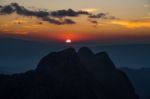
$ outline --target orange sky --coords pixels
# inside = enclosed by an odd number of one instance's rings
[[[143,6],[143,11],[137,12],[136,11],[135,18],[132,18],[135,16],[130,13],[128,15],[124,16],[118,14],[123,12],[116,10],[116,11],[117,12],[111,10],[109,16],[113,16],[117,17],[113,19],[108,19],[104,18],[100,19],[92,19],[92,21],[96,21],[98,23],[93,23],[89,21],[90,19],[85,15],[81,15],[77,17],[64,17],[70,19],[76,22],[76,24],[68,24],[60,25],[50,24],[49,22],[45,21],[42,20],[34,16],[31,17],[18,15],[17,13],[14,13],[6,15],[0,15],[0,35],[6,35],[26,37],[30,37],[38,39],[52,40],[63,41],[66,39],[71,39],[76,42],[87,40],[107,41],[118,41],[122,40],[126,41],[129,39],[137,39],[139,40],[150,39],[150,15],[149,10],[150,12],[149,2],[145,2],[140,6]],[[110,11],[106,11],[98,10],[101,8],[91,7],[87,8],[80,6],[80,8],[78,8],[79,9],[92,13],[96,14],[99,12],[108,12]],[[27,8],[28,8],[32,5],[30,5],[26,2],[22,2],[19,0],[17,1]],[[7,2],[1,1],[3,5],[2,6],[9,4],[9,2]],[[110,8],[114,8],[116,7],[110,6]],[[37,4],[33,4],[34,7]],[[76,7],[74,11],[77,11]],[[146,12],[148,14],[142,14]],[[54,8],[52,9],[58,9],[56,8],[52,7]],[[106,9],[105,7],[102,9]],[[137,8],[137,6],[134,7]],[[94,1],[97,2],[99,1]],[[43,8],[45,7],[40,7]],[[137,15],[140,14],[139,16]]]

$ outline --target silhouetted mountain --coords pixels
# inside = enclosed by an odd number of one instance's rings
[[[26,73],[10,75],[0,75],[0,99],[138,99],[138,97],[134,91],[134,89],[132,85],[125,74],[125,73],[121,72],[120,70],[116,69],[113,63],[109,57],[106,52],[103,52],[95,54],[88,48],[84,47],[77,52],[73,48],[69,48],[59,52],[53,52],[42,58],[37,67],[35,70],[26,72]]]
[[[149,95],[150,91],[150,68],[146,68],[136,69],[122,68],[120,69],[125,72],[133,84],[137,93],[138,93],[141,99],[150,99],[150,93]]]
[[[19,73],[24,72],[28,70],[35,69],[37,64],[41,57],[45,56],[46,55],[51,51],[57,51],[66,48],[67,45],[68,47],[68,44],[65,45],[64,43],[49,41],[51,42],[37,41],[24,39],[20,39],[9,37],[0,37],[0,73],[11,74],[15,73]],[[150,54],[150,44],[120,44],[122,45],[117,44],[113,44],[107,45],[99,43],[95,44],[96,43],[85,42],[86,43],[82,42],[78,43],[72,43],[71,45],[78,49],[80,46],[84,45],[89,47],[95,51],[93,52],[103,51],[103,50],[107,51],[107,52],[117,67],[123,67],[127,66],[130,68],[148,67],[149,67],[150,61],[149,62],[150,57],[149,52]]]
[[[97,79],[105,88],[110,94],[111,92],[112,97],[116,97],[113,99],[129,99],[129,97],[134,97],[134,95],[129,92],[134,90],[130,82],[127,77],[124,73],[117,69],[111,60],[106,52],[101,52],[94,55],[90,49],[84,47],[79,50],[78,54],[81,61],[88,69],[88,70],[92,72]],[[119,90],[123,90],[119,92],[119,95],[118,92]]]

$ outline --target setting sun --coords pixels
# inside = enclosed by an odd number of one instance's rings
[[[72,42],[71,39],[66,39],[65,43],[66,42],[67,43],[71,43]]]

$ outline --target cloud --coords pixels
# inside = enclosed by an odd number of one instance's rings
[[[58,25],[67,24],[75,24],[75,22],[73,20],[69,19],[65,19],[64,22],[62,22],[59,20],[53,19],[55,18],[50,18],[49,16],[57,17],[59,15],[61,15],[61,13],[60,11],[60,14],[58,13],[57,12],[58,15],[56,16],[51,15],[52,14],[46,11],[44,11],[38,10],[40,11],[35,11],[29,10],[24,7],[19,5],[16,3],[11,3],[10,5],[2,6],[0,10],[0,14],[4,15],[7,14],[11,14],[15,12],[19,15],[28,16],[34,16],[39,18],[43,20],[44,21],[46,21],[52,24]],[[71,12],[73,11],[69,10],[67,10]],[[68,15],[65,16],[69,16],[69,12]],[[63,13],[62,16],[64,15]]]
[[[48,21],[50,23],[58,25],[71,24],[75,24],[77,22],[72,21],[74,20],[68,19],[64,19],[63,21],[54,19],[52,18],[47,17],[43,17],[42,20],[44,21]]]
[[[98,24],[98,21],[94,20],[89,20],[90,22],[94,24]]]
[[[96,20],[89,19],[88,21],[93,24],[93,27],[96,28],[97,28],[99,22]]]
[[[72,21],[74,20],[68,19],[64,19],[63,24],[75,24],[77,22]]]
[[[98,19],[118,19],[116,17],[112,16],[111,16],[107,13],[98,13],[100,14],[94,14],[96,15],[92,14],[91,15],[90,13],[89,18]]]
[[[113,17],[112,17],[105,13],[100,13],[95,15],[95,14],[90,13],[91,10],[91,12],[95,10],[96,12],[96,9],[89,9],[76,11],[72,9],[63,10],[59,10],[48,12],[50,11],[44,10],[30,10],[26,8],[23,6],[21,6],[17,3],[11,3],[11,4],[3,6],[0,6],[0,15],[5,15],[15,13],[19,15],[26,16],[31,16],[36,17],[44,21],[46,21],[50,23],[51,24],[60,25],[71,24],[75,24],[77,23],[73,20],[68,18],[66,20],[66,17],[77,17],[81,15],[86,15],[87,17],[87,18],[91,19],[95,18],[96,19],[106,19],[115,18]],[[95,22],[89,21],[94,24],[97,22]]]
[[[14,12],[15,11],[12,6],[8,5],[6,6],[1,6],[0,9],[0,14],[10,14]]]
[[[38,10],[40,11],[35,11],[29,10],[24,7],[19,5],[16,3],[11,3],[10,5],[2,6],[0,9],[0,14],[4,15],[7,14],[11,14],[15,12],[20,15],[26,16],[30,16],[43,17],[49,16],[49,13],[46,11],[42,11]]]
[[[99,10],[95,8],[87,8],[85,9],[81,9],[82,11],[91,12],[95,12]]]
[[[12,3],[9,5],[7,5],[13,8],[13,11],[20,15],[28,16],[32,16],[43,17],[49,16],[49,13],[46,11],[40,11],[42,10],[37,11],[33,11],[25,8],[26,7],[21,6],[16,3]]]
[[[98,19],[109,19],[110,20],[119,19],[113,16],[108,15],[110,14],[104,13],[100,13],[98,14],[89,14],[88,18],[89,16],[89,20],[88,21],[96,25],[97,26],[99,22],[98,23]]]
[[[102,18],[106,16],[106,14],[104,13],[100,13],[96,15],[90,15],[89,18]]]
[[[65,16],[72,17],[77,17],[79,15],[89,15],[91,14],[85,11],[76,11],[72,9],[63,10],[51,11],[51,12],[39,10],[40,11],[33,11],[25,8],[25,7],[18,5],[20,4],[14,3],[9,4],[11,5],[2,6],[0,9],[0,14],[10,14],[15,12],[20,15],[29,16],[44,17],[50,16],[55,17],[60,17],[58,18],[63,17],[67,17]]]
[[[150,20],[138,20],[134,21],[122,20],[114,20],[110,22],[112,23],[110,24],[114,24],[124,26],[128,28],[132,28],[130,29],[137,28],[144,28],[142,27],[146,28],[150,28]]]
[[[68,16],[73,17],[78,16],[78,13],[75,11],[71,9],[67,9],[69,10],[60,10],[51,12],[51,16],[56,17],[63,17]]]
[[[72,9],[67,9],[69,10],[61,10],[53,11],[49,14],[54,17],[59,17],[59,18],[68,16],[69,17],[76,17],[80,15],[90,15],[90,13],[89,12],[80,10],[81,11],[76,11]]]

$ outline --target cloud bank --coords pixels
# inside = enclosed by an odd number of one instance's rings
[[[12,3],[8,5],[2,6],[1,4],[0,7],[0,15],[9,15],[15,13],[19,15],[25,16],[30,17],[28,16],[36,17],[44,21],[46,21],[50,23],[51,24],[59,25],[72,24],[76,24],[76,22],[70,18],[65,18],[68,17],[80,17],[78,16],[83,15],[87,16],[88,19],[95,19],[95,22],[91,21],[88,21],[94,24],[97,24],[96,20],[99,19],[111,19],[116,18],[108,15],[109,14],[104,13],[94,14],[90,12],[81,10],[77,11],[73,10],[74,9],[70,9],[64,10],[66,9],[53,11],[41,10],[32,10],[28,9],[23,6],[22,6],[17,3]]]

